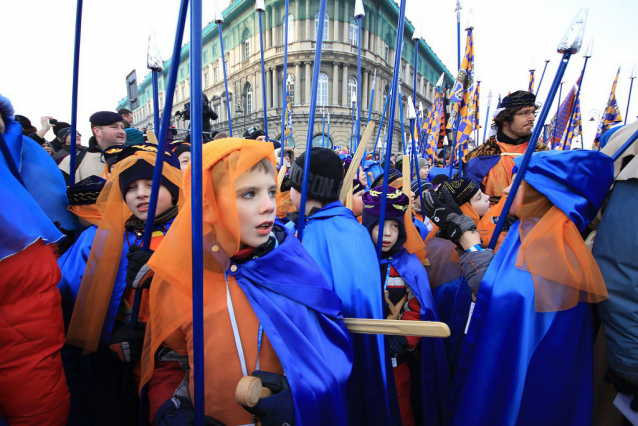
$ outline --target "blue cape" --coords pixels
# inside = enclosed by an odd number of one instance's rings
[[[56,227],[52,221],[60,219],[56,216],[49,216],[48,205],[39,198],[41,191],[35,191],[39,187],[50,188],[53,192],[55,182],[47,185],[42,184],[49,179],[56,180],[54,175],[44,174],[41,181],[34,185],[34,176],[28,162],[21,168],[25,151],[32,159],[34,152],[38,159],[37,152],[32,145],[39,149],[43,155],[48,155],[37,143],[28,138],[22,136],[22,128],[20,124],[12,120],[6,120],[6,131],[4,138],[14,163],[15,163],[25,184],[26,188],[10,173],[5,157],[0,154],[0,194],[5,208],[0,209],[0,220],[3,224],[3,231],[0,235],[0,260],[10,256],[22,250],[41,238],[47,244],[60,241],[64,236]],[[48,160],[57,168],[53,159],[49,156]],[[58,169],[58,174],[64,184],[62,176]]]
[[[303,246],[317,263],[333,289],[342,301],[342,312],[345,317],[383,319],[382,288],[378,262],[375,249],[367,230],[355,218],[351,210],[344,207],[341,202],[337,201],[328,205],[308,218],[308,222],[304,229]],[[379,335],[369,335],[357,334],[352,337],[355,351],[353,371],[348,385],[349,425],[391,424],[391,412],[388,388],[384,337]]]
[[[466,177],[472,180],[477,185],[481,183],[485,177],[494,166],[499,162],[501,157],[497,155],[492,156],[481,156],[473,158],[467,163],[467,172]]]
[[[274,250],[262,257],[238,266],[237,272],[227,271],[233,275],[246,295],[280,360],[291,388],[295,405],[295,425],[348,425],[345,409],[346,384],[351,372],[353,357],[351,340],[342,318],[340,300],[331,289],[320,269],[291,231],[287,231],[286,239]]]
[[[445,402],[450,386],[450,377],[443,338],[421,338],[421,380],[423,415],[429,425],[447,425],[451,412]],[[411,288],[420,304],[421,319],[425,321],[439,321],[427,274],[416,255],[410,254],[403,248],[397,255],[392,258],[391,264],[407,284]]]
[[[451,401],[454,407],[452,425],[479,425],[487,423],[495,425],[583,425],[592,423],[593,385],[593,340],[591,306],[582,302],[570,310],[545,313],[536,312],[535,308],[533,280],[529,272],[519,270],[515,266],[520,240],[517,221],[512,227],[486,272],[481,284],[473,314],[453,379]]]

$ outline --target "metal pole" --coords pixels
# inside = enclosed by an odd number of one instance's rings
[[[227,116],[228,120],[229,132],[230,137],[233,137],[232,127],[231,108],[229,97],[228,87],[227,72],[225,62],[225,56],[223,36],[222,29],[223,21],[218,23],[218,31],[221,48],[222,62],[223,75],[224,77],[225,93],[227,109]]]
[[[544,68],[536,91],[536,94],[540,93],[541,83],[542,85],[544,75],[547,68],[548,64],[550,61],[548,58],[545,62]]]
[[[282,152],[281,158],[283,159],[283,155],[285,126],[285,110],[287,107],[287,89],[286,85],[287,79],[288,57],[288,31],[289,25],[288,21],[289,11],[289,0],[285,0],[285,5],[284,30],[284,53],[283,76],[283,82],[282,86],[283,88],[283,102],[281,118]]]
[[[485,125],[484,130],[484,134],[483,141],[487,140],[486,139],[486,135],[488,127],[489,113],[491,104],[492,94],[491,89],[488,96],[488,102],[486,114]]]
[[[319,20],[320,24],[318,26],[313,73],[311,97],[307,135],[307,142],[304,163],[304,167],[300,205],[297,229],[297,238],[302,241],[306,218],[305,213],[311,155],[312,143],[312,131],[314,124],[316,109],[318,83],[321,61],[321,55],[325,17],[326,13],[327,0],[320,0]]]
[[[625,126],[627,123],[628,116],[630,104],[631,96],[632,92],[633,84],[635,77],[631,77],[630,80],[630,87],[629,91],[628,100],[625,118],[624,123]]]
[[[73,186],[75,182],[76,160],[76,148],[77,121],[79,68],[80,54],[81,30],[82,18],[83,0],[77,0],[74,51],[72,98],[71,127],[71,141],[70,152],[69,175],[69,186]]]
[[[264,111],[264,129],[266,140],[268,141],[270,140],[268,132],[267,106],[266,83],[265,71],[264,58],[264,44],[263,39],[262,18],[263,10],[258,10],[259,23],[260,39],[260,48],[261,66],[262,84],[262,88]],[[283,160],[283,154],[282,157]]]
[[[358,47],[357,70],[357,108],[356,115],[355,138],[355,149],[358,148],[360,141],[360,132],[362,100],[362,66],[361,62],[362,40],[362,22],[363,16],[357,17],[358,23]]]
[[[156,134],[159,134],[160,125],[159,108],[159,100],[158,77],[158,71],[152,71],[152,79],[153,95],[154,117],[154,130]]]

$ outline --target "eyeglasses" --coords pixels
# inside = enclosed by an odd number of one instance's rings
[[[533,115],[535,118],[538,114],[538,112],[537,110],[533,110],[533,111],[522,112],[518,112],[513,115],[527,117],[531,115]]]

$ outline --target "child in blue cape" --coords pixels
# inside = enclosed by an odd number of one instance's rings
[[[381,275],[383,284],[384,304],[384,317],[388,319],[438,321],[438,318],[427,275],[423,266],[415,254],[410,254],[404,247],[408,237],[404,220],[405,214],[410,204],[409,198],[398,189],[388,186],[385,220],[383,230],[379,232],[382,196],[382,186],[372,189],[363,196],[364,209],[363,214],[363,224],[369,231],[372,241],[376,246],[378,238],[382,238]],[[449,387],[449,373],[443,339],[421,338],[414,336],[386,336],[390,351],[386,354],[391,358],[402,422],[404,426],[415,425],[415,418],[420,419],[427,425],[444,425],[449,414],[442,405]],[[421,398],[415,398],[420,392]]]
[[[99,225],[87,228],[72,247],[58,261],[62,274],[58,287],[61,293],[68,343],[63,352],[72,400],[71,424],[88,424],[93,418],[119,425],[122,421],[122,389],[127,388],[133,392],[132,380],[127,387],[115,382],[122,379],[121,371],[125,363],[131,363],[135,377],[139,377],[139,360],[144,339],[143,325],[148,317],[148,291],[143,287],[139,313],[140,329],[132,330],[128,328],[137,285],[134,278],[152,253],[140,251],[145,230],[153,173],[157,155],[156,145],[132,145],[118,154],[109,179],[98,197],[97,204],[101,217]],[[164,155],[164,164],[157,205],[155,226],[151,242],[151,251],[158,246],[177,214],[178,204],[184,197],[180,195],[182,178],[177,158],[168,150]]]
[[[434,197],[427,197],[427,213],[465,250],[459,259],[469,285],[476,293],[476,300],[453,378],[451,401],[454,407],[452,425],[506,424],[529,425],[583,425],[592,423],[593,388],[593,331],[592,304],[607,299],[607,291],[600,270],[580,234],[595,216],[604,200],[613,179],[612,159],[599,152],[580,150],[576,151],[551,151],[533,154],[521,186],[516,194],[509,214],[519,218],[511,227],[496,255],[481,246],[479,234],[474,230],[462,230],[462,222],[470,220],[449,203],[445,204]],[[519,166],[522,156],[514,160]],[[502,193],[508,196],[509,187]]]
[[[374,247],[365,228],[359,223],[351,211],[338,200],[344,176],[341,158],[333,151],[326,148],[312,148],[306,205],[307,222],[304,227],[303,245],[317,263],[341,300],[344,317],[383,319],[382,293],[378,291],[381,284],[378,272],[378,263]],[[355,354],[353,372],[348,384],[349,425],[391,424],[391,408],[388,387],[392,382],[388,383],[384,342],[383,336],[373,335],[353,335]],[[295,207],[299,212],[305,157],[305,152],[294,161],[290,172],[291,198]],[[291,214],[289,226],[297,226],[298,214]],[[393,410],[398,415],[396,404]]]

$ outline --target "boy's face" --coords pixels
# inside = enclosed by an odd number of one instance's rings
[[[484,216],[488,211],[490,207],[489,197],[480,190],[470,199],[470,203],[480,217]]]
[[[267,242],[276,216],[276,209],[275,198],[277,187],[272,174],[259,169],[248,171],[239,176],[235,181],[236,204],[239,217],[241,246],[257,247]]]
[[[396,243],[398,239],[399,233],[399,225],[396,221],[392,220],[386,220],[384,223],[382,248],[382,252],[388,252]],[[378,237],[379,225],[377,224],[373,229],[371,235],[373,241],[376,247],[378,241]]]
[[[132,182],[128,187],[126,192],[125,201],[134,216],[141,220],[146,220],[147,216],[152,184],[152,180],[148,179],[139,179]],[[172,206],[172,197],[166,186],[160,185],[158,196],[156,212],[156,216],[159,216]]]
[[[362,197],[364,193],[364,191],[360,191],[354,194],[353,195],[353,201],[352,210],[355,217],[358,217],[362,215],[363,209],[363,204]]]
[[[301,194],[301,193],[294,188],[290,188],[290,197],[293,204],[296,210],[299,211],[300,206]]]
[[[180,163],[180,169],[183,174],[190,163],[191,161],[191,152],[187,151],[185,151],[178,156],[178,159]]]

